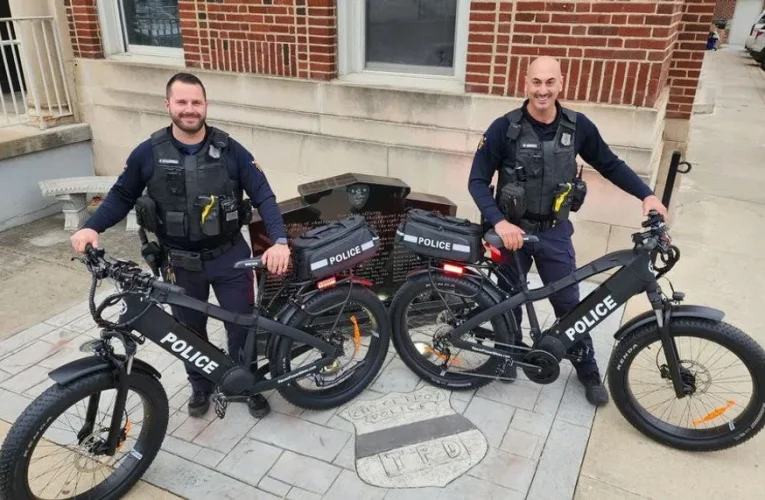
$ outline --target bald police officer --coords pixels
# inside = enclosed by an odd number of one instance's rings
[[[578,155],[616,186],[641,200],[644,216],[653,208],[666,217],[667,211],[648,186],[605,144],[596,127],[586,116],[561,106],[557,98],[563,87],[563,79],[559,62],[552,57],[540,57],[529,65],[525,81],[527,98],[522,106],[496,119],[489,127],[479,143],[469,178],[469,191],[485,220],[493,226],[502,239],[507,251],[503,251],[503,261],[508,271],[517,278],[511,251],[518,251],[525,279],[533,260],[544,284],[550,283],[569,275],[576,269],[574,248],[571,239],[574,229],[568,217],[572,204],[576,205],[574,188],[578,169],[576,159]],[[594,356],[592,340],[588,333],[584,341],[572,347],[568,355],[586,392],[586,398],[593,405],[606,405],[608,398]],[[558,319],[575,307],[580,300],[578,286],[574,285],[557,292],[549,299]],[[523,244],[522,234],[533,234],[539,238],[539,243]],[[495,172],[499,172],[495,197],[491,193],[489,185]],[[523,310],[519,307],[513,311],[520,329]],[[507,375],[512,379],[516,374],[514,368]]]
[[[154,133],[134,149],[128,158],[126,167],[97,211],[71,239],[74,250],[82,254],[89,243],[96,247],[99,234],[123,219],[135,205],[140,214],[156,213],[156,217],[141,215],[140,225],[155,233],[168,254],[162,274],[185,289],[189,296],[207,301],[211,285],[222,308],[238,313],[252,314],[254,301],[253,270],[233,268],[234,262],[251,257],[251,251],[241,232],[241,227],[248,222],[253,204],[264,221],[270,238],[276,243],[261,256],[270,273],[281,274],[287,270],[290,253],[282,217],[267,179],[251,154],[240,144],[223,131],[206,124],[207,101],[204,85],[195,75],[179,72],[167,82],[165,103],[172,123]],[[213,388],[208,380],[186,367],[192,391],[187,410],[193,418],[207,413]],[[207,339],[207,318],[199,312],[173,307],[174,316]],[[238,360],[246,341],[246,328],[226,323],[229,355]],[[262,394],[249,398],[248,407],[251,415],[260,419],[270,411],[269,405]],[[250,201],[243,200],[243,190],[248,194]],[[146,187],[147,195],[141,196]]]

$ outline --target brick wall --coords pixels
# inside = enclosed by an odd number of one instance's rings
[[[470,15],[467,76],[467,91],[520,97],[524,95],[524,77],[529,62],[539,55],[549,55],[560,59],[564,75],[563,99],[638,106],[653,106],[666,83],[672,51],[681,23],[683,1],[550,1],[507,0],[503,1],[472,1]]]
[[[101,41],[96,0],[64,0],[72,45],[75,57],[92,58],[103,58],[103,50]]]
[[[683,7],[682,22],[677,43],[674,49],[669,74],[670,95],[666,113],[666,118],[690,119],[702,66],[709,31],[715,6],[715,0],[687,0]]]
[[[179,13],[183,35],[185,58],[188,66],[220,70],[317,79],[332,79],[336,74],[336,10],[334,0],[179,0]]]
[[[716,20],[728,20],[732,19],[735,10],[736,0],[717,0],[717,2],[714,11],[713,18]]]

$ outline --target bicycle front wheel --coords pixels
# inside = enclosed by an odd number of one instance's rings
[[[343,348],[343,355],[317,373],[290,382],[276,389],[286,400],[298,407],[315,410],[334,408],[346,403],[354,398],[372,382],[382,366],[390,344],[390,325],[385,306],[372,291],[359,285],[345,285],[323,291],[310,298],[287,322],[289,326],[311,333]],[[274,350],[275,358],[271,360],[272,378],[290,372],[317,361],[325,355],[320,351],[287,337],[280,337]]]
[[[641,432],[656,441],[674,448],[691,451],[718,451],[738,445],[750,439],[760,431],[765,424],[765,352],[755,341],[733,326],[703,318],[680,318],[672,321],[671,330],[680,363],[681,378],[691,393],[682,398],[676,396],[660,337],[659,326],[654,323],[643,326],[622,339],[612,354],[608,380],[614,403],[626,419]]]
[[[154,459],[162,444],[168,423],[168,400],[162,385],[152,376],[134,370],[128,378],[128,392],[118,448],[112,457],[97,451],[107,441],[116,395],[115,378],[110,370],[91,374],[64,386],[57,384],[50,387],[25,410],[12,426],[0,451],[0,498],[17,500],[36,499],[64,499],[103,500],[120,498],[137,482]]]

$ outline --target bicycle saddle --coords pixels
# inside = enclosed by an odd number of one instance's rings
[[[244,268],[249,268],[258,269],[266,267],[261,260],[261,256],[256,257],[237,261],[233,267],[239,269]]]
[[[505,247],[500,236],[496,232],[493,228],[484,234],[484,240],[488,243],[494,247],[500,249]],[[539,241],[538,237],[531,235],[524,235],[522,240],[526,243],[535,243]]]

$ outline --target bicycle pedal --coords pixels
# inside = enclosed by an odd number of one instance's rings
[[[226,397],[220,392],[216,392],[212,399],[215,405],[215,412],[219,419],[224,419],[226,412],[228,403]]]

